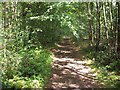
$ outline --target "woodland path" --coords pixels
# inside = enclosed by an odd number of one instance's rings
[[[66,37],[63,41],[58,44],[57,43],[57,48],[52,50],[54,54],[53,60],[54,60],[53,66],[52,69],[53,67],[53,72],[51,77],[47,85],[46,84],[46,88],[48,88],[48,90],[51,88],[52,89],[58,90],[62,90],[64,88],[74,89],[81,88],[100,88],[100,85],[99,85],[97,80],[95,78],[95,73],[93,73],[91,69],[87,64],[87,63],[84,59],[82,53],[79,51],[80,49],[74,45],[74,43],[71,39],[67,38]]]

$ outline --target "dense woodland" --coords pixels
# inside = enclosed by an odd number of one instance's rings
[[[75,42],[76,46],[81,46],[83,52],[86,59],[89,59],[95,63],[91,67],[101,71],[98,75],[97,78],[107,86],[112,87],[118,87],[120,84],[120,26],[120,2],[1,2],[0,5],[1,10],[0,14],[2,23],[0,27],[1,27],[0,36],[0,60],[2,71],[2,87],[5,88],[43,88],[48,81],[51,74],[52,58],[51,59],[52,54],[51,50],[56,47],[56,43],[60,42],[66,36],[71,38]]]

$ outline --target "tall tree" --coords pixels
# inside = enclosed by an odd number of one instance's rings
[[[93,32],[94,34],[93,29],[93,18],[92,13],[93,7],[93,3],[89,2],[87,4],[88,19],[89,31],[89,42],[90,40],[89,45],[92,46],[94,41]]]
[[[117,37],[117,51],[119,59],[120,57],[120,2],[117,2],[118,11],[117,24],[117,28],[118,32]]]
[[[100,1],[99,3],[97,2],[96,1],[97,14],[98,15],[97,18],[97,24],[98,22],[96,33],[96,40],[97,38],[96,45],[96,51],[98,51],[99,50],[100,38],[101,25],[100,22]]]
[[[106,3],[103,2],[102,4],[103,8],[104,20],[104,24],[105,32],[106,36],[105,34],[106,38],[107,46],[108,44],[108,31],[107,24],[106,11],[106,6],[105,8]]]

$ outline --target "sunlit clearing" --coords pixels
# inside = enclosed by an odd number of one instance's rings
[[[56,45],[59,47],[66,47],[59,44]]]
[[[72,88],[80,88],[79,87],[79,85],[73,84],[68,85]],[[76,90],[77,89],[75,89],[75,90]]]
[[[71,53],[71,51],[60,51],[63,53]]]
[[[85,69],[84,67],[82,70],[77,70],[81,73],[85,73],[83,74],[88,73],[92,70],[89,68]]]
[[[74,61],[74,59],[72,58],[62,58],[52,57],[54,61],[55,60],[64,61],[68,61],[66,60],[70,61]]]

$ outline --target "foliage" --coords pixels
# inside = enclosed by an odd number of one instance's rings
[[[51,72],[51,65],[52,61],[50,57],[49,49],[51,48],[59,41],[65,36],[70,37],[78,44],[87,41],[88,44],[84,44],[80,46],[88,46],[90,47],[83,51],[87,51],[87,57],[95,61],[97,67],[103,68],[108,71],[114,71],[119,73],[120,65],[119,60],[117,54],[119,54],[119,44],[120,38],[118,26],[118,19],[119,15],[117,15],[120,7],[119,2],[115,4],[111,2],[101,2],[99,3],[91,2],[84,3],[76,2],[23,2],[2,2],[0,7],[1,9],[0,16],[2,16],[2,23],[0,37],[0,49],[1,55],[0,57],[2,66],[3,82],[6,86],[18,88],[24,88],[23,84],[25,84],[25,87],[43,87],[47,80]],[[34,85],[34,80],[39,84]],[[115,84],[119,86],[119,83]]]
[[[33,49],[31,50],[24,50],[19,53],[21,54],[16,54],[10,55],[10,57],[6,59],[3,59],[2,62],[2,67],[3,65],[2,70],[3,76],[2,78],[4,82],[5,86],[9,87],[20,88],[39,88],[43,87],[47,80],[50,74],[51,70],[51,63],[52,59],[50,57],[50,52],[49,54],[48,50],[40,49]],[[6,65],[5,61],[6,62],[8,63],[6,67]]]
[[[114,55],[116,54],[112,53],[111,54],[107,51],[105,50],[101,50],[98,52],[95,51],[95,47],[90,47],[92,48],[88,47],[90,48],[85,48],[83,49],[86,59],[90,60],[89,59],[92,61],[92,64],[90,64],[91,68],[94,69],[94,72],[97,72],[97,79],[101,82],[103,83],[100,83],[104,85],[104,87],[111,88],[109,87],[114,88],[118,88],[120,84],[119,82],[120,78],[119,76],[120,72],[119,69],[120,69],[119,65],[120,67],[120,64],[118,60],[115,61],[116,56]]]
[[[10,79],[5,81],[7,86],[7,88],[16,88],[14,89],[23,88],[42,88],[44,85],[44,81],[42,77],[40,76],[35,76],[30,78],[26,77],[24,77],[14,76],[13,79]],[[4,87],[3,86],[3,88],[4,88]]]

